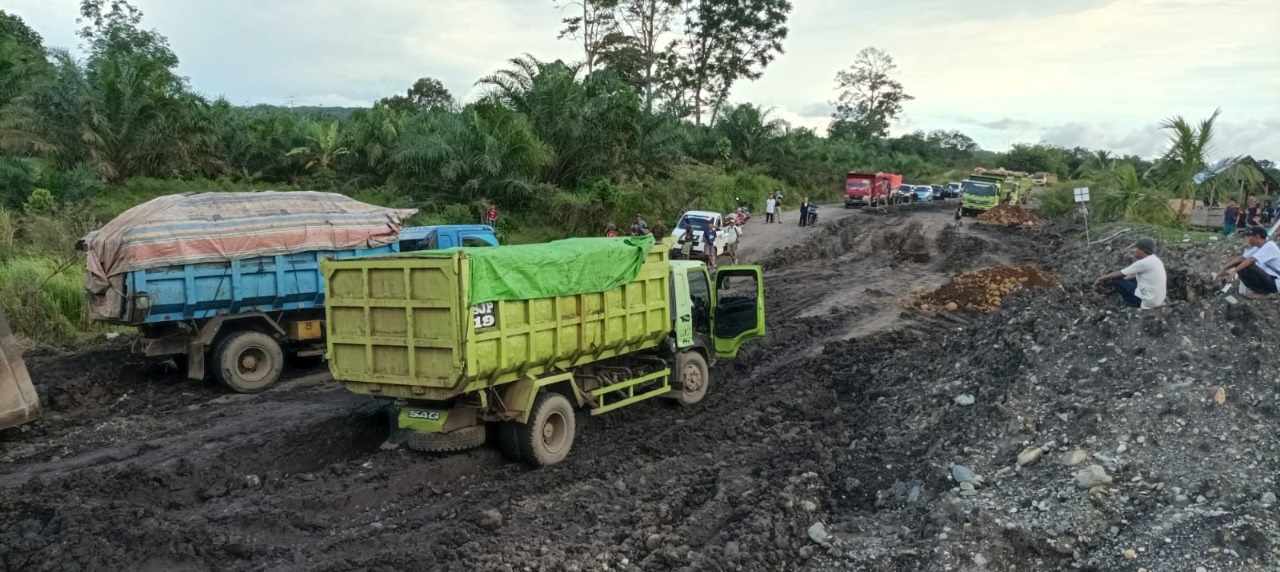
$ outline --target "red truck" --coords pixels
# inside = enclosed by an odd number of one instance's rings
[[[862,207],[872,205],[887,204],[891,191],[902,183],[902,176],[888,173],[849,172],[846,176],[845,193],[845,204],[846,208]]]

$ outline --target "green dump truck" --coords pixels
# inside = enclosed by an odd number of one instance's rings
[[[651,237],[570,239],[543,244],[436,251],[325,261],[321,265],[326,287],[327,356],[333,377],[353,392],[392,399],[392,443],[406,441],[412,449],[435,452],[460,450],[484,444],[488,425],[496,424],[499,447],[507,457],[541,467],[564,460],[574,440],[576,408],[596,415],[656,397],[693,406],[705,396],[711,380],[709,367],[718,358],[734,358],[745,341],[765,336],[762,270],[757,266],[723,266],[713,274],[702,262],[669,260],[667,247],[655,246]]]
[[[961,200],[956,212],[957,220],[962,216],[975,216],[993,208],[1004,202],[1005,194],[1001,187],[1003,179],[999,177],[989,176],[973,175],[961,182]]]

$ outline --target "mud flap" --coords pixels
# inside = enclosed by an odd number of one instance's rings
[[[38,417],[40,410],[40,403],[16,342],[3,313],[0,313],[0,429],[21,425]]]

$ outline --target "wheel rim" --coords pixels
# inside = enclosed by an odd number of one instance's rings
[[[237,360],[237,374],[243,379],[250,382],[256,382],[261,381],[268,376],[271,369],[270,358],[265,350],[259,347],[251,347],[242,351]]]
[[[542,426],[541,431],[542,442],[544,449],[550,453],[558,453],[563,449],[567,441],[568,432],[567,427],[567,421],[561,412],[552,412],[548,416]]]
[[[684,368],[682,378],[683,390],[687,393],[696,393],[701,390],[703,383],[701,368],[694,364],[687,364]]]

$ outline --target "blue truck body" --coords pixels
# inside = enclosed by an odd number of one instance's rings
[[[222,382],[239,392],[263,391],[279,378],[284,355],[316,356],[323,355],[324,283],[318,267],[321,259],[384,255],[396,252],[464,246],[498,245],[493,229],[485,225],[445,225],[402,229],[399,241],[377,248],[336,251],[307,251],[290,254],[239,259],[223,262],[191,264],[134,271],[125,276],[126,323],[139,327],[140,335],[133,350],[150,357],[186,356],[188,378],[203,379],[206,375],[206,353],[211,360],[211,369]]]
[[[341,251],[313,251],[211,263],[205,263],[135,271],[128,274],[125,282],[134,304],[144,292],[146,309],[142,322],[151,324],[176,321],[209,319],[222,315],[255,312],[269,313],[322,308],[324,303],[324,284],[318,269],[320,260],[326,257],[349,258],[354,256],[391,254],[400,250],[399,245],[393,244],[377,248]]]

